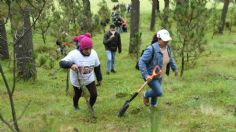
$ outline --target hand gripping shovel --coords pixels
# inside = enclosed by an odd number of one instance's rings
[[[133,95],[129,100],[126,100],[126,101],[122,107],[119,111],[118,116],[119,117],[123,116],[126,111],[128,108],[130,103],[140,92],[146,85],[147,83],[148,85],[149,81],[145,81],[144,85],[143,83],[142,85]],[[156,66],[153,70],[153,72],[151,76],[150,77],[152,80],[156,75],[160,75],[161,74],[161,70],[160,70],[159,66]]]

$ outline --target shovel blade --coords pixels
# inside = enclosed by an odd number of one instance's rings
[[[128,109],[130,101],[128,100],[127,100],[119,111],[118,116],[119,117],[123,116],[127,109]]]

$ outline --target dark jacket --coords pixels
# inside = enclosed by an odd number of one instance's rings
[[[121,53],[121,43],[120,34],[117,32],[115,32],[115,37],[110,39],[110,36],[113,34],[109,31],[104,34],[103,44],[105,45],[105,49],[108,50],[115,52],[117,51],[117,47],[118,48],[118,52]]]

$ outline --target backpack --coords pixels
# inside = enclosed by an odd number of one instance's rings
[[[151,45],[152,49],[153,53],[152,51],[152,56],[150,60],[150,64],[152,60],[153,60],[154,54],[154,48],[152,44]],[[136,70],[140,70],[139,67],[139,60],[137,61],[135,66]],[[143,50],[142,51],[140,57],[141,57],[146,49],[145,49]]]

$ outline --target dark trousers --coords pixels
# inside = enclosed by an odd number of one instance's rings
[[[90,94],[90,98],[89,102],[91,106],[91,107],[95,104],[97,96],[97,91],[95,83],[95,81],[93,81],[93,82],[87,85],[86,86],[86,87],[88,90]],[[73,103],[74,107],[78,108],[78,102],[80,98],[82,93],[82,89],[75,86],[73,86],[74,90],[74,92]]]

